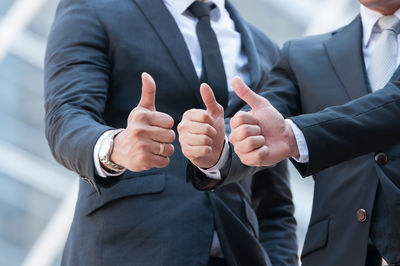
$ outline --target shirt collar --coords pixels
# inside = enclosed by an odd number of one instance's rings
[[[194,0],[165,0],[163,1],[167,3],[175,10],[180,14],[183,14],[192,3],[196,1]],[[215,4],[218,9],[220,13],[225,9],[225,0],[213,0],[211,1],[205,1],[207,2],[211,2]]]
[[[368,46],[371,38],[372,33],[378,30],[375,26],[379,18],[383,16],[382,14],[376,11],[372,10],[368,8],[363,5],[360,5],[360,14],[362,22],[363,28],[363,44],[366,48]],[[393,14],[396,16],[400,19],[400,9]]]

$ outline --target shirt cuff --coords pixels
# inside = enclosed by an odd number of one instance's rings
[[[228,138],[225,134],[225,137],[224,146],[220,157],[216,165],[208,169],[205,169],[198,167],[199,170],[204,173],[207,177],[211,179],[220,180],[221,178],[221,171],[227,163],[229,158],[230,147],[229,146]]]
[[[100,147],[102,142],[112,130],[111,130],[104,132],[99,138],[96,143],[93,152],[93,157],[95,168],[96,174],[101,177],[103,178],[107,178],[109,176],[118,176],[122,174],[120,173],[110,173],[105,170],[101,165],[101,163],[99,157],[99,153]]]
[[[291,127],[294,134],[299,152],[299,156],[295,157],[292,157],[296,162],[301,163],[308,163],[309,161],[309,153],[306,141],[303,133],[293,121],[289,119],[285,119]]]

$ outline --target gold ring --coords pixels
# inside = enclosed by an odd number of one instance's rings
[[[163,154],[164,150],[165,147],[163,143],[159,143],[159,151],[158,155],[161,156]]]

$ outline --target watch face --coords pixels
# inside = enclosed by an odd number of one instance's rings
[[[99,151],[99,159],[102,161],[108,160],[108,158],[111,146],[112,146],[113,142],[111,139],[105,138],[101,144]]]

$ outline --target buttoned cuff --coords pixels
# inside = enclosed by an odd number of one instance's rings
[[[101,163],[99,157],[99,153],[100,147],[102,142],[112,130],[111,130],[104,132],[99,138],[96,143],[93,152],[93,157],[95,166],[95,170],[97,175],[103,178],[107,178],[109,176],[118,176],[122,174],[120,173],[111,173],[106,171],[101,165]]]
[[[221,171],[226,165],[228,161],[229,157],[230,148],[229,145],[228,138],[225,134],[225,137],[224,146],[220,157],[216,165],[208,169],[205,169],[198,167],[199,170],[204,173],[207,177],[211,179],[220,180],[221,178]]]
[[[295,157],[292,157],[296,162],[301,163],[308,163],[309,161],[309,153],[306,141],[303,133],[293,121],[289,119],[285,119],[291,127],[294,134],[299,152],[299,156]]]

